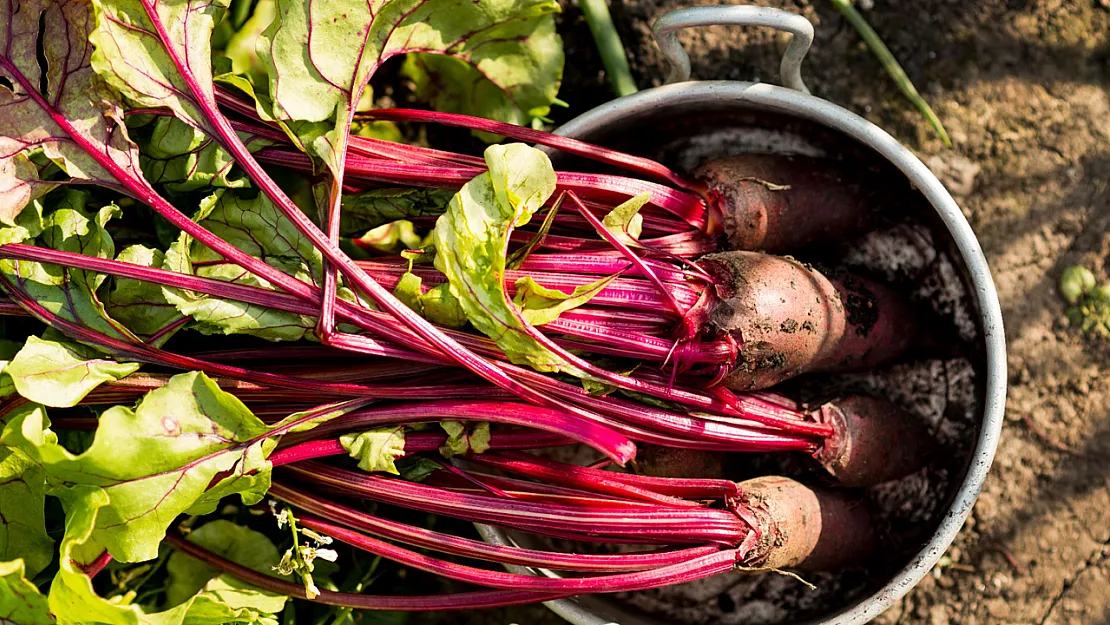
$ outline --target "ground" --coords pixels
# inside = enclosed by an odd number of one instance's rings
[[[941,174],[980,237],[996,280],[1005,320],[1010,375],[1006,423],[991,474],[969,521],[948,554],[953,565],[937,570],[877,621],[890,624],[1063,623],[1110,624],[1106,587],[1110,577],[1110,401],[1110,341],[1084,338],[1066,327],[1054,285],[1063,267],[1081,262],[1108,279],[1110,247],[1110,0],[933,0],[860,2],[865,16],[881,35],[948,128],[955,145],[947,150],[881,71],[877,62],[826,0],[763,3],[799,11],[816,23],[816,42],[802,69],[811,92],[864,115],[902,140]],[[681,35],[692,59],[695,78],[777,81],[777,64],[787,37],[770,31],[711,28]],[[632,56],[632,67],[641,88],[661,83],[666,70],[650,38],[650,22],[670,9],[695,2],[613,0],[613,16]],[[570,59],[563,96],[577,113],[604,99],[604,80],[579,13],[568,5],[562,26]],[[559,622],[537,608],[490,612],[481,622],[536,624]]]

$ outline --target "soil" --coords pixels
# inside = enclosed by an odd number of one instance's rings
[[[1081,262],[1107,280],[1110,249],[1110,1],[1106,0],[873,0],[857,3],[946,126],[955,145],[948,150],[898,90],[828,1],[760,1],[797,11],[816,24],[816,41],[802,68],[810,91],[867,117],[913,148],[954,193],[982,242],[996,281],[1005,317],[1009,372],[1007,420],[990,477],[967,523],[939,567],[876,622],[889,624],[1066,623],[1110,624],[1106,587],[1110,577],[1110,382],[1110,342],[1084,337],[1067,327],[1054,285],[1064,267]],[[712,27],[681,34],[697,78],[777,81],[777,65],[788,36],[762,29],[743,30]],[[555,113],[556,121],[567,119],[608,99],[603,73],[580,13],[568,5],[561,24],[569,60],[561,97],[572,105]],[[661,84],[666,68],[651,40],[650,23],[670,9],[703,2],[613,0],[613,17],[630,52],[632,69],[641,88]],[[540,606],[446,615],[434,622],[546,625],[562,622]]]

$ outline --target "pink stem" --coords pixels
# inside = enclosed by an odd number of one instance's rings
[[[590,508],[582,506],[527,502],[488,496],[462,493],[375,475],[351,472],[312,461],[286,466],[286,470],[309,482],[340,489],[350,495],[464,520],[509,525],[542,534],[552,531],[574,533],[619,541],[625,538],[656,541],[661,544],[712,542],[738,546],[747,532],[747,525],[731,512],[704,508],[668,507]]]
[[[685,314],[678,302],[688,307],[697,304],[703,290],[703,285],[694,285],[685,281],[664,286],[661,281],[657,284],[653,281],[641,279],[616,278],[599,291],[590,301],[594,306],[610,306],[641,311],[656,312],[669,301],[674,302],[672,309],[678,319]],[[574,288],[590,284],[603,275],[596,277],[570,273],[545,272],[541,273],[517,270],[506,270],[504,276],[506,290],[512,296],[516,291],[515,282],[526,277],[531,277],[545,287],[571,293]],[[384,286],[393,288],[407,270],[407,266],[369,261],[357,261],[359,265]],[[426,286],[430,287],[447,281],[446,276],[433,268],[413,267],[413,273],[421,277]],[[661,294],[659,288],[665,289]]]
[[[505,471],[560,484],[573,485],[594,483],[598,481],[613,482],[633,487],[639,492],[650,492],[669,496],[665,499],[651,499],[656,502],[667,503],[683,500],[676,498],[697,499],[722,499],[738,496],[740,492],[736,483],[728,480],[704,479],[691,479],[656,477],[607,471],[560,462],[518,451],[496,451],[498,452],[469,456],[472,461]],[[632,496],[630,490],[626,496]]]
[[[700,503],[664,495],[617,480],[609,479],[607,474],[612,472],[599,471],[593,472],[574,465],[560,463],[557,468],[537,462],[532,462],[527,457],[531,454],[521,454],[517,456],[502,456],[491,454],[470,454],[467,459],[475,463],[537,480],[603,494],[622,496],[629,499],[669,505],[677,507],[700,507]]]
[[[514,498],[527,501],[553,503],[594,508],[648,509],[656,504],[635,499],[629,499],[622,496],[593,492],[585,490],[502,476],[469,469],[468,474],[484,482],[513,493]],[[468,481],[445,472],[431,475],[425,483],[431,486],[447,488],[455,492],[465,492],[478,493],[476,489],[468,485]]]
[[[487,543],[432,531],[368,514],[275,482],[268,494],[310,513],[389,540],[453,555],[507,564],[586,572],[613,572],[643,570],[686,562],[698,557],[719,551],[719,546],[709,545],[669,551],[620,554],[580,554],[535,550]]]
[[[335,592],[322,589],[314,602],[363,610],[424,611],[468,610],[535,603],[573,595],[567,594],[510,591],[502,590],[467,592],[429,596],[390,596]],[[171,546],[231,575],[260,588],[292,597],[303,598],[305,590],[301,584],[280,579],[238,564],[186,540],[175,532],[169,532],[165,539]]]
[[[293,436],[291,440],[315,439],[339,432],[371,428],[389,424],[427,422],[451,419],[481,421],[526,427],[568,437],[604,452],[620,446],[626,439],[599,421],[582,419],[571,413],[529,404],[501,401],[471,400],[444,400],[440,401],[408,402],[374,408],[345,415],[344,419],[321,425],[309,432]]]
[[[650,193],[650,204],[681,218],[688,228],[703,229],[706,224],[704,203],[696,196],[654,183],[614,175],[556,171],[556,192],[573,191],[592,200],[614,205],[643,192]],[[484,167],[475,167],[450,163],[431,164],[405,163],[355,155],[347,157],[345,172],[353,179],[383,183],[452,189],[460,188],[468,181],[486,171]],[[306,155],[283,148],[266,148],[257,153],[259,160],[311,172],[312,162]],[[666,229],[671,231],[682,221]]]
[[[738,555],[734,550],[722,550],[681,563],[643,571],[612,573],[588,577],[549,578],[541,576],[523,575],[472,567],[446,561],[414,552],[371,537],[310,515],[306,515],[298,519],[304,526],[330,536],[357,548],[413,568],[475,585],[521,591],[592,593],[629,592],[688,582],[732,570],[737,565]]]
[[[302,442],[279,449],[272,453],[268,459],[273,467],[324,457],[347,454],[338,438]],[[573,440],[560,435],[543,432],[491,432],[490,450],[538,449],[572,444]],[[407,432],[405,436],[405,455],[436,450],[446,442],[446,435],[415,432]]]
[[[575,193],[571,192],[568,197],[572,203],[594,228],[596,232],[617,249],[654,285],[658,293],[663,296],[665,302],[672,311],[682,319],[686,319],[687,313],[679,304],[672,290],[665,285],[656,273],[622,241],[606,228],[599,219],[588,210]]]
[[[488,493],[501,498],[510,499],[516,499],[517,497],[500,489],[493,485],[485,482],[477,477],[459,469],[448,462],[440,458],[434,457],[430,459],[441,466],[444,471],[469,483]]]
[[[810,433],[810,426],[821,425],[781,416],[767,417],[777,423],[766,424],[776,429],[782,427],[780,431],[733,427],[680,413],[665,410],[611,396],[595,397],[578,385],[570,384],[515,365],[507,365],[513,374],[522,377],[539,388],[626,422],[637,424],[687,438],[706,438],[723,442],[752,445],[752,450],[799,451],[816,450],[817,445],[805,436],[827,436],[825,427]],[[707,412],[721,412],[727,405],[711,401],[702,404]],[[701,397],[688,397],[687,405],[701,404]],[[764,415],[756,414],[751,418],[758,423]]]
[[[5,276],[0,276],[0,283],[16,301],[40,320],[70,336],[101,346],[109,351],[140,361],[186,370],[198,370],[275,387],[314,391],[345,396],[411,397],[422,392],[410,386],[402,385],[393,386],[381,385],[335,384],[303,378],[256,371],[206,361],[169,352],[140,343],[136,344],[112,337],[68,321],[52,313],[27,295]],[[430,394],[434,395],[444,391],[439,387],[425,389]]]
[[[91,579],[95,577],[111,562],[113,558],[109,552],[105,549],[98,557],[88,564],[83,565],[74,561],[70,561],[80,569]]]
[[[578,156],[594,160],[665,180],[683,189],[693,189],[692,185],[679,175],[657,162],[573,139],[509,124],[466,115],[410,109],[395,108],[374,110],[358,115],[366,118],[384,120],[435,123],[492,133],[518,140],[548,146]]]

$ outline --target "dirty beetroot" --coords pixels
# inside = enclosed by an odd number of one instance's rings
[[[964,438],[921,420],[920,397],[899,395],[890,377],[914,352],[947,311],[921,307],[924,278],[945,260],[919,266],[913,294],[871,262],[810,264],[785,255],[876,229],[880,203],[833,158],[712,156],[690,169],[538,131],[556,103],[564,63],[553,2],[394,2],[343,7],[325,15],[296,0],[175,3],[152,0],[0,1],[0,285],[4,291],[0,423],[0,618],[20,623],[348,623],[353,610],[427,612],[516,606],[593,593],[631,593],[633,603],[754,569],[796,570],[833,588],[881,549],[912,499],[902,492],[951,469],[930,464],[937,446]],[[374,98],[375,74],[392,63],[421,108],[384,106]],[[481,522],[537,538],[536,546],[489,546],[463,528]],[[502,572],[501,564],[545,567],[574,574],[555,579]],[[454,138],[444,146],[403,143],[417,126]],[[531,143],[577,160],[565,169]],[[564,463],[560,455],[581,453],[590,460]],[[810,211],[819,198],[836,210]]]

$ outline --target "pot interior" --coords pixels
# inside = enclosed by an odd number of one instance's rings
[[[813,122],[729,102],[688,100],[672,105],[660,104],[648,110],[613,117],[595,132],[568,136],[659,160],[685,175],[714,156],[744,153],[781,153],[834,158],[845,171],[871,182],[885,196],[873,231],[851,240],[833,241],[795,251],[792,255],[803,261],[847,268],[890,284],[931,316],[927,343],[894,365],[863,374],[808,375],[777,387],[797,398],[815,401],[843,392],[860,392],[887,397],[923,420],[943,447],[928,470],[867,490],[866,497],[878,512],[885,535],[883,546],[865,567],[847,571],[806,575],[805,580],[773,572],[736,572],[681,586],[612,597],[586,597],[562,603],[562,611],[575,622],[632,625],[655,623],[790,623],[824,621],[861,603],[900,574],[933,536],[944,521],[957,492],[967,478],[971,458],[982,433],[986,369],[984,333],[965,264],[945,226],[924,196],[910,185],[904,174],[874,151],[842,133]],[[730,478],[740,480],[758,475],[784,474],[814,485],[830,481],[808,457],[782,454],[733,454]],[[563,154],[552,154],[558,168],[597,171],[596,163]],[[512,536],[514,541],[527,546],[529,537]]]

